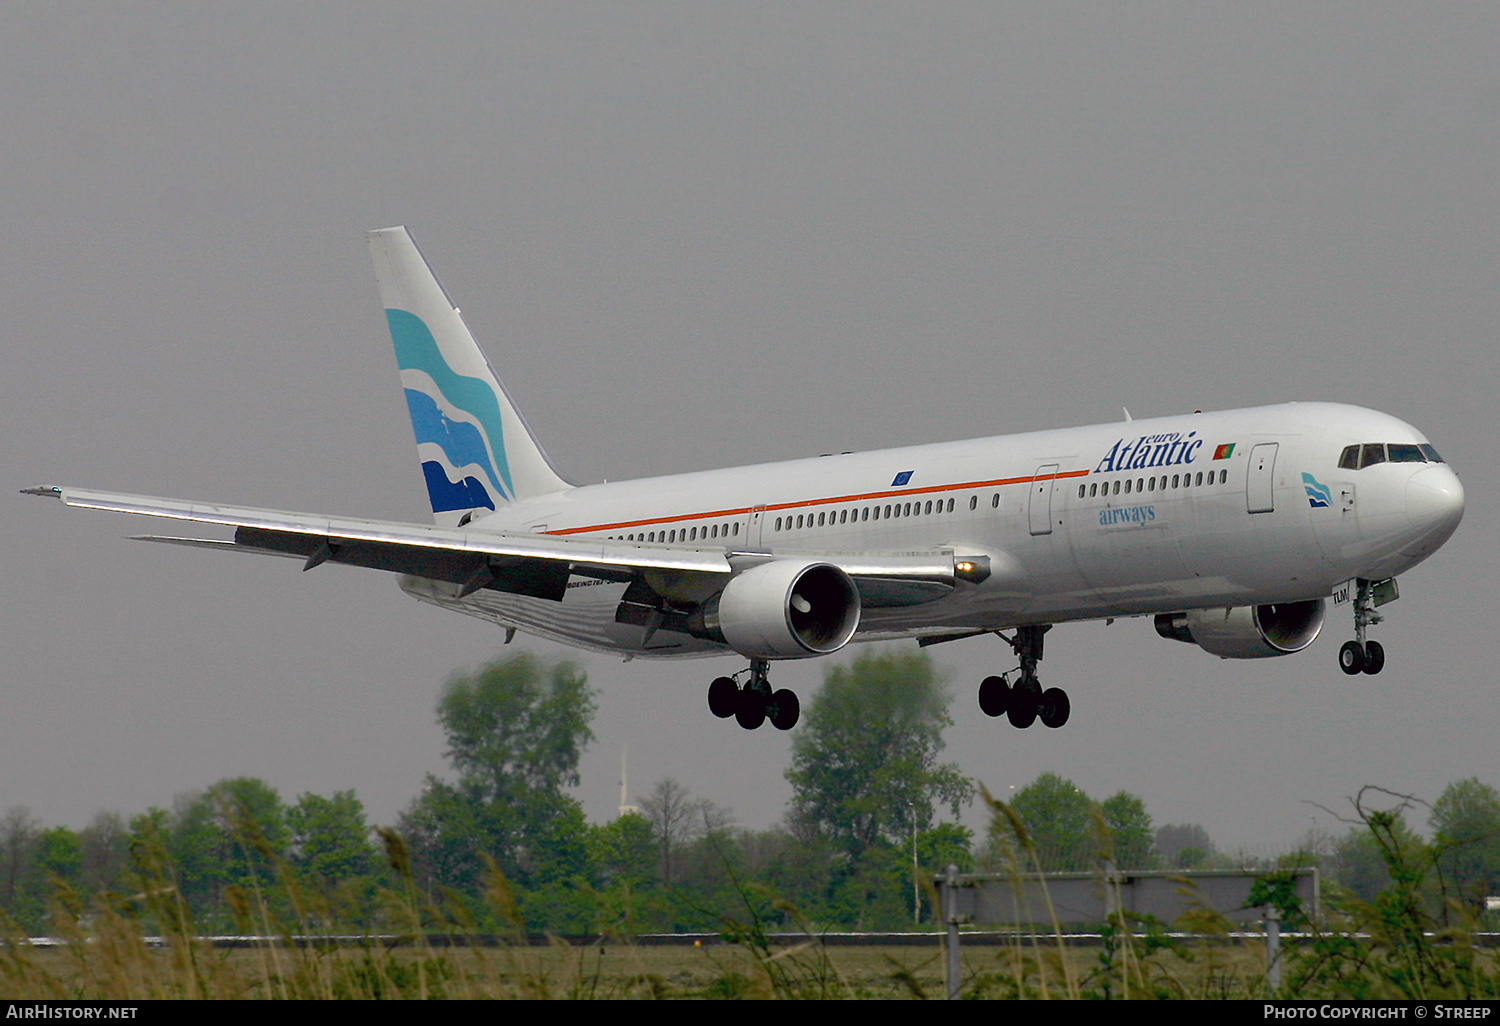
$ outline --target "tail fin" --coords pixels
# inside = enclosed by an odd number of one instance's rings
[[[393,227],[368,233],[373,258],[436,523],[447,526],[457,524],[467,512],[502,505],[571,487],[556,472],[405,227]]]

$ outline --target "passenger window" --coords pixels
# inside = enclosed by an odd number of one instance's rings
[[[1086,497],[1086,486],[1080,483],[1078,491],[1078,498],[1082,499]]]
[[[992,508],[998,509],[999,503],[999,496],[997,492],[992,495]]]
[[[1174,474],[1172,477],[1171,487],[1175,489],[1179,487],[1179,475]]]
[[[924,515],[931,515],[933,503],[930,500],[925,502],[924,511]]]
[[[1125,487],[1125,493],[1130,495],[1132,488],[1132,483],[1130,479],[1126,479],[1124,483]]]
[[[1223,484],[1227,483],[1227,469],[1220,470],[1219,479],[1219,483]]]
[[[977,495],[971,495],[970,506],[971,512],[977,508]]]

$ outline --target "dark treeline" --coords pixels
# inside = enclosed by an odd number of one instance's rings
[[[167,887],[201,932],[255,932],[257,916],[309,932],[407,930],[410,923],[391,921],[392,896],[414,888],[420,898],[461,910],[465,925],[484,931],[626,932],[711,931],[755,918],[769,926],[901,930],[932,919],[925,879],[942,867],[1092,872],[1106,859],[1122,870],[1244,866],[1248,861],[1218,851],[1202,827],[1192,824],[1154,826],[1141,798],[1123,791],[1099,801],[1050,772],[1014,793],[1004,814],[979,839],[956,819],[976,791],[955,765],[939,761],[949,716],[944,684],[926,655],[887,651],[832,668],[805,713],[787,773],[794,794],[782,824],[767,830],[741,829],[730,812],[675,779],[659,780],[631,811],[606,824],[590,824],[569,789],[577,785],[579,756],[592,739],[593,693],[576,666],[519,655],[449,679],[436,714],[447,737],[451,779],[431,778],[393,826],[372,828],[355,793],[305,794],[290,803],[258,778],[231,779],[129,818],[103,812],[84,830],[44,826],[22,806],[0,818],[0,911],[29,934],[47,933],[57,901],[117,907]],[[1345,835],[1312,835],[1280,865],[1319,864],[1326,882],[1368,900],[1389,885],[1390,843],[1432,866],[1429,903],[1480,910],[1484,894],[1500,894],[1500,798],[1492,786],[1471,779],[1451,784],[1426,813],[1435,840],[1426,844],[1405,824],[1410,800],[1381,813],[1384,832],[1368,830],[1369,809],[1357,808]]]

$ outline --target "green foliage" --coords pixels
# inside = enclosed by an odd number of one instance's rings
[[[480,894],[489,859],[506,877],[526,888],[558,893],[563,881],[588,881],[590,867],[586,825],[579,802],[562,790],[578,782],[577,765],[583,749],[593,737],[589,724],[595,705],[585,677],[570,663],[547,664],[528,653],[521,653],[448,680],[438,704],[437,718],[448,737],[450,759],[459,777],[455,785],[430,777],[424,792],[401,817],[400,828],[411,848],[417,878],[432,893],[445,887],[470,896]],[[529,924],[541,930],[581,923],[579,910],[541,902],[523,902]],[[480,915],[478,900],[471,900],[470,911]]]
[[[370,830],[366,823],[363,805],[351,790],[336,793],[330,798],[304,792],[296,805],[287,810],[286,818],[291,837],[292,863],[312,879],[328,882],[366,875],[372,870],[375,852],[369,840]]]
[[[804,727],[794,736],[792,763],[786,774],[794,790],[788,818],[796,835],[828,837],[854,861],[876,844],[900,846],[914,823],[919,831],[931,827],[934,802],[948,805],[956,817],[959,808],[973,798],[973,787],[954,763],[938,764],[943,729],[950,725],[948,698],[927,655],[895,650],[858,656],[850,666],[831,667],[804,715]]]
[[[1206,830],[1198,824],[1167,824],[1156,830],[1155,847],[1158,855],[1168,868],[1189,869],[1197,867],[1208,861],[1215,853],[1215,848]]]
[[[1434,845],[1439,851],[1437,864],[1447,890],[1473,914],[1479,914],[1485,896],[1500,895],[1500,795],[1493,786],[1481,783],[1476,777],[1449,784],[1433,806],[1428,822],[1434,831]]]
[[[1101,803],[1100,809],[1112,847],[1113,863],[1120,870],[1149,870],[1157,868],[1159,863],[1154,848],[1154,834],[1151,818],[1147,812],[1143,799],[1122,790]]]
[[[1014,821],[1006,817],[995,817],[992,824],[992,842],[1000,846],[995,855],[1004,863],[1015,861],[1014,856],[1007,856],[1006,850],[1028,849],[1029,855],[1017,864],[1032,872],[1031,859],[1041,872],[1087,871],[1096,867],[1100,850],[1093,824],[1094,803],[1079,787],[1056,774],[1047,772],[1015,793],[1009,805],[1027,831],[1029,844],[1024,842],[1015,829]]]
[[[481,787],[489,801],[502,802],[524,798],[531,793],[557,793],[578,783],[577,765],[583,749],[594,738],[589,724],[596,707],[586,678],[571,662],[548,664],[525,652],[487,664],[474,674],[457,674],[446,683],[438,707],[438,721],[448,735],[449,757],[461,779]]]
[[[1415,803],[1412,799],[1368,786],[1352,801],[1359,821],[1360,844],[1350,842],[1340,847],[1374,852],[1384,865],[1384,884],[1366,899],[1349,894],[1334,901],[1343,920],[1336,931],[1318,933],[1292,955],[1284,993],[1286,997],[1372,1000],[1493,999],[1500,996],[1500,975],[1493,958],[1474,949],[1471,918],[1462,915],[1459,926],[1445,925],[1433,900],[1439,889],[1437,866],[1447,849],[1440,843],[1427,846],[1406,827],[1403,813]],[[1377,809],[1371,804],[1381,798],[1396,801],[1393,808]]]

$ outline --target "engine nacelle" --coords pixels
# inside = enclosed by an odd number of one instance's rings
[[[1323,598],[1298,602],[1189,611],[1181,613],[1160,614],[1155,617],[1156,631],[1165,638],[1196,644],[1203,649],[1222,658],[1244,659],[1285,655],[1303,650],[1316,639],[1324,622],[1325,610]]]
[[[776,560],[749,569],[733,577],[721,593],[705,603],[703,610],[704,625],[709,635],[717,635],[735,651],[750,658],[771,659],[803,658],[833,653],[849,642],[858,626],[861,608],[858,591],[848,574],[829,563]]]

